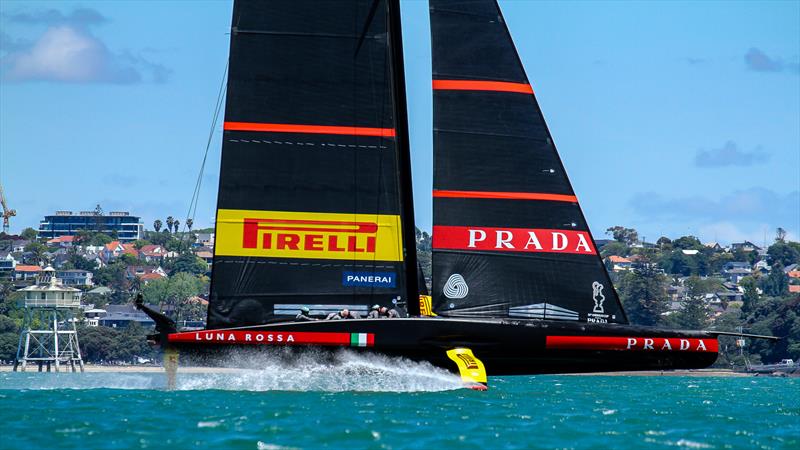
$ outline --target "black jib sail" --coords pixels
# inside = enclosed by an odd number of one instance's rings
[[[605,323],[628,323],[617,295],[606,272],[509,33],[496,0],[430,0],[433,68],[434,114],[434,179],[433,282],[434,310],[438,315],[526,318]]]
[[[395,54],[388,11],[392,6],[385,0],[322,1],[312,0],[236,1],[234,6],[217,217],[215,257],[208,320],[208,329],[261,324],[293,318],[302,306],[309,306],[313,317],[344,308],[363,313],[374,303],[390,306],[392,301],[405,302],[410,291],[416,296],[415,257],[405,255],[404,240],[413,248],[413,210],[406,201],[410,198],[407,149],[404,112],[396,100],[398,88]],[[411,261],[413,278],[404,266]],[[410,228],[412,240],[403,239]]]

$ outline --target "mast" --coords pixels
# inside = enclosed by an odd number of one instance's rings
[[[416,316],[420,314],[418,297],[419,293],[419,283],[417,265],[416,236],[410,151],[403,52],[402,37],[401,14],[399,0],[388,0],[389,46],[391,50],[390,68],[392,75],[392,88],[394,96],[395,119],[400,189],[400,199],[403,221],[402,220],[407,294],[407,311],[409,315]]]

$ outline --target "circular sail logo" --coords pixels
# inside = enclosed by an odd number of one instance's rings
[[[469,289],[467,284],[463,277],[459,274],[452,274],[448,279],[443,289],[444,296],[450,299],[462,299],[468,295]]]

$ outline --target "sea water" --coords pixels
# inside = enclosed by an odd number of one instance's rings
[[[162,373],[0,373],[0,449],[103,449],[166,448],[249,449],[330,448],[340,449],[527,448],[751,448],[800,449],[800,379],[759,377],[608,376],[544,376],[492,377],[487,393],[463,389],[457,376],[425,364],[345,353],[326,363],[263,361],[259,370],[206,373],[179,373],[178,390],[166,391]]]

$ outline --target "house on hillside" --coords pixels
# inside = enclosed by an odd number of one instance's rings
[[[149,273],[147,273],[142,275],[138,277],[145,285],[149,283],[151,281],[158,280],[164,278],[166,278],[166,276],[159,273],[153,272]]]
[[[115,328],[124,328],[135,322],[144,327],[155,327],[155,322],[145,314],[137,309],[132,305],[108,305],[104,316],[98,318],[98,322],[99,326]]]
[[[209,271],[212,267],[213,261],[213,251],[211,251],[207,249],[205,249],[201,250],[195,251],[195,255],[200,258],[204,260],[207,264],[209,268]]]
[[[23,253],[26,246],[32,242],[29,240],[16,240],[12,242],[11,247],[11,252],[14,253]]]
[[[762,274],[768,274],[771,270],[771,266],[764,258],[753,265],[753,268],[752,268],[754,272],[758,272]]]
[[[18,281],[22,281],[35,280],[37,276],[41,273],[42,269],[39,265],[27,265],[17,264],[14,270],[14,279]]]
[[[103,260],[107,262],[112,260],[116,258],[121,255],[125,248],[119,241],[112,241],[104,246],[101,252],[101,256]]]
[[[215,233],[198,233],[195,243],[196,246],[207,247],[213,247],[215,244]]]
[[[76,236],[72,235],[66,235],[47,240],[47,245],[52,246],[56,246],[65,248],[70,247],[75,243]]]
[[[83,286],[90,287],[94,285],[92,280],[93,276],[92,271],[84,270],[72,269],[74,270],[56,270],[56,277],[61,280],[63,285],[75,287],[76,286]]]
[[[163,278],[167,277],[167,273],[159,266],[154,266],[150,265],[142,266],[137,265],[135,266],[127,266],[125,275],[128,280],[132,280],[136,278],[142,279],[143,276],[148,275],[154,275],[159,278]],[[148,276],[146,280],[149,281],[157,278],[153,276]]]
[[[722,251],[724,249],[723,248],[719,243],[715,242],[711,242],[703,244],[706,248],[708,248],[716,252]]]
[[[0,278],[13,278],[13,274],[14,270],[18,263],[11,253],[0,253]]]
[[[745,241],[740,243],[731,243],[731,252],[740,251],[747,252],[758,251],[762,249],[749,241]]]
[[[800,279],[800,264],[792,264],[786,267],[785,266],[784,271],[789,278],[791,278]]]
[[[139,250],[139,254],[141,258],[150,263],[153,262],[161,263],[168,253],[164,247],[160,245],[151,244],[143,246]]]
[[[633,262],[627,258],[615,255],[610,255],[605,260],[606,267],[610,268],[613,272],[618,272],[631,270]]]

